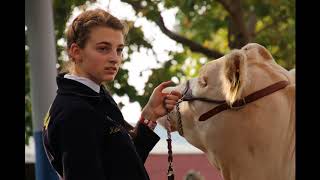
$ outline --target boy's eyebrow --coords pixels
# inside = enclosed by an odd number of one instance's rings
[[[97,45],[104,44],[109,46],[113,46],[112,45],[111,43],[106,41],[101,41],[103,42],[98,42]],[[126,45],[122,44],[119,44],[118,47],[123,47]]]

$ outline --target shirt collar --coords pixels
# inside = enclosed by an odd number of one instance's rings
[[[71,74],[65,74],[64,77],[65,78],[74,80],[83,84],[87,86],[93,90],[98,93],[100,92],[100,85],[99,85],[93,81],[88,78],[75,75]]]

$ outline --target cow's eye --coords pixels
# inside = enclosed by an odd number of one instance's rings
[[[201,77],[198,79],[198,84],[202,87],[206,87],[207,85],[207,79],[209,79],[205,76]]]

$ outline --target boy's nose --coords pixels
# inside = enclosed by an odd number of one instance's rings
[[[113,64],[118,64],[121,62],[121,58],[122,57],[118,56],[117,52],[112,52],[109,57],[109,62]]]
[[[113,58],[109,60],[110,63],[114,65],[117,64],[119,64],[120,61],[116,59]]]

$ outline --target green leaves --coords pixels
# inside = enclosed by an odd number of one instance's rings
[[[126,39],[126,44],[129,45],[129,49],[130,47],[130,45],[134,45],[138,46],[139,49],[141,47],[152,48],[152,45],[144,39],[144,35],[142,30],[141,27],[135,27],[133,26],[133,22],[127,22],[128,26],[129,24],[130,29],[128,33],[128,35]]]

